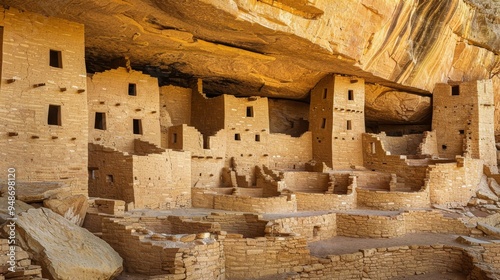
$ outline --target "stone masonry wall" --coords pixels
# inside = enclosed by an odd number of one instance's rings
[[[383,210],[396,210],[414,208],[426,208],[430,207],[430,197],[428,188],[415,192],[382,191],[357,188],[357,202],[358,206],[362,206],[374,209]]]
[[[170,85],[160,87],[160,121],[162,140],[161,146],[164,148],[169,148],[167,141],[168,130],[170,127],[184,124],[189,125],[191,124],[191,99],[192,89],[188,88],[184,88]]]
[[[325,193],[328,189],[329,175],[328,173],[310,172],[304,172],[284,172],[284,181],[287,189],[293,192],[304,192],[321,193]]]
[[[238,238],[227,238],[223,240],[224,252],[226,259],[226,275],[227,279],[235,279],[233,280],[255,278],[283,273],[291,271],[293,267],[307,264],[310,260],[310,256],[305,237],[259,237],[254,239]]]
[[[135,207],[140,208],[165,209],[191,207],[191,174],[185,170],[191,170],[191,157],[189,152],[182,152],[170,150],[165,150],[160,153],[150,153],[144,156],[133,155],[134,195],[134,199]]]
[[[405,135],[397,137],[386,136],[384,132],[378,135],[378,136],[384,144],[384,147],[393,155],[416,155],[418,151],[418,148],[421,143],[423,138],[423,134],[413,134]]]
[[[481,160],[466,158],[457,158],[457,163],[440,163],[430,166],[428,174],[427,188],[430,190],[430,199],[432,204],[437,204],[450,207],[465,206],[473,195],[475,195],[479,183],[483,173],[483,163]]]
[[[130,70],[121,67],[116,69],[94,74],[87,79],[88,87],[89,121],[88,125],[89,135],[89,142],[102,145],[116,148],[118,150],[130,153],[134,151],[134,139],[139,139],[150,142],[158,146],[161,146],[161,141],[159,95],[158,83],[157,79],[138,71]],[[96,113],[104,113],[105,117],[105,123],[103,128],[96,128]],[[138,125],[139,131],[134,131],[134,120],[141,121]]]
[[[84,28],[82,24],[17,10],[13,8],[1,8],[2,14],[0,24],[3,28],[3,47],[0,56],[1,65],[0,104],[0,154],[2,158],[0,169],[5,170],[12,167],[16,168],[16,181],[21,182],[60,182],[70,186],[73,193],[87,195],[88,120],[86,75],[84,52]],[[49,105],[61,106],[58,114],[54,111],[53,125],[48,123]],[[60,67],[50,66],[50,50],[54,51],[55,58],[60,58]],[[3,182],[8,177],[4,176],[0,181]]]
[[[297,211],[297,201],[294,194],[285,196],[262,198],[250,197],[241,197],[229,195],[214,195],[214,209],[233,211],[260,213],[289,213]]]
[[[273,236],[277,236],[293,234],[298,234],[306,238],[308,242],[328,239],[337,235],[337,222],[335,213],[325,214],[316,216],[296,217],[290,217],[271,220],[266,226],[265,230],[268,235]]]
[[[388,173],[397,175],[397,183],[404,186],[406,190],[419,191],[424,185],[424,179],[426,178],[427,164],[418,162],[417,164],[413,164],[403,155],[391,155],[391,153],[387,151],[384,144],[378,135],[370,134],[363,134],[363,150],[365,167],[374,171],[386,172]]]
[[[161,275],[169,280],[178,279],[224,279],[224,260],[222,248],[219,242],[212,239],[181,242],[166,241],[166,239],[153,237],[140,223],[130,223],[125,220],[104,218],[103,223],[103,233],[102,238],[112,246],[120,255],[124,260],[125,269],[130,272],[151,276],[156,275]]]

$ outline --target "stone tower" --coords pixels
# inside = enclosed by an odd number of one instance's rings
[[[454,158],[458,155],[463,155],[484,160],[484,163],[489,166],[491,171],[496,173],[498,171],[497,166],[496,151],[494,133],[494,106],[493,85],[491,80],[483,80],[456,84],[437,84],[433,93],[433,114],[432,129],[436,131],[436,135],[438,143],[439,156],[445,158]]]
[[[364,80],[356,77],[347,77],[336,75],[328,75],[319,82],[311,91],[310,114],[310,125],[309,129],[312,133],[313,159],[319,162],[324,162],[330,167],[337,169],[342,169],[349,168],[353,166],[361,166],[363,163],[362,146],[362,135],[365,131],[364,109],[365,97],[365,87]]]

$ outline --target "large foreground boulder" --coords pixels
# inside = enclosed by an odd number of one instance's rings
[[[83,279],[109,279],[119,274],[122,270],[122,259],[107,243],[86,230],[72,223],[63,217],[46,208],[41,208],[37,209],[31,209],[26,212],[19,214],[17,222],[17,239],[21,247],[25,250],[29,252],[33,259],[37,261],[42,267],[44,276],[53,279],[69,279],[74,280]],[[3,232],[8,231],[4,226]]]

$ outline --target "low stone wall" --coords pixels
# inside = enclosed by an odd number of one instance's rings
[[[315,241],[327,239],[337,235],[337,221],[335,212],[322,215],[303,217],[290,217],[272,220],[266,225],[265,230],[266,234],[273,236],[274,235],[280,236],[281,235],[298,234],[308,240],[306,241]]]
[[[233,191],[233,195],[240,196],[261,197],[263,197],[263,189],[261,188],[245,188],[235,187]]]
[[[233,233],[242,234],[246,238],[261,237],[265,235],[265,229],[268,222],[262,219],[261,215],[250,214],[228,213],[213,213],[203,220],[212,223],[216,223],[219,225],[218,229],[225,231],[229,233]]]
[[[213,208],[215,209],[233,211],[260,213],[288,213],[297,211],[297,201],[294,194],[284,196],[263,198],[247,197],[242,197],[227,195],[216,195],[213,197],[214,201]]]
[[[297,203],[297,211],[309,211],[332,210],[345,210],[352,209],[356,208],[356,203],[357,189],[350,194],[345,195],[333,194],[306,193],[299,192],[293,193],[296,195]]]
[[[337,233],[339,236],[358,237],[385,238],[401,236],[406,233],[404,219],[404,217],[400,215],[390,216],[358,215],[339,213],[337,215]]]
[[[244,279],[249,279],[271,275],[279,274],[291,271],[293,267],[305,265],[309,263],[311,258],[309,250],[307,248],[307,243],[305,237],[288,236],[290,237],[261,237],[253,239],[237,238],[227,238],[223,240],[224,251],[226,259],[226,279],[231,279],[235,280]]]
[[[134,222],[128,219],[111,219],[107,218],[103,220],[103,233],[102,238],[116,250],[124,260],[124,266],[127,271],[149,276],[160,275],[166,279],[224,279],[224,259],[223,248],[217,240],[211,238],[197,239],[193,238],[185,242],[177,241],[169,241],[160,234],[154,234],[149,230],[145,228],[143,224]]]
[[[300,274],[292,279],[314,279],[337,280],[384,279],[391,279],[435,272],[441,273],[458,272],[467,276],[472,270],[472,257],[462,248],[441,245],[425,246],[412,245],[410,246],[397,246],[393,247],[361,250],[356,253],[341,255],[333,255],[326,258],[313,258],[310,264],[305,266],[298,266],[292,269]]]
[[[327,173],[313,172],[299,171],[294,172],[284,172],[284,176],[285,188],[293,192],[300,192],[323,193],[328,190],[329,174]]]
[[[192,204],[194,208],[205,208],[214,209],[214,198],[216,195],[223,194],[230,195],[234,192],[233,188],[192,188],[191,191],[192,200]]]
[[[429,208],[430,204],[429,191],[426,189],[416,192],[383,191],[377,191],[358,188],[357,190],[357,205],[374,209],[383,210],[396,210],[414,208]]]
[[[450,218],[443,216],[442,212],[435,210],[413,210],[402,213],[405,223],[406,233],[426,232],[435,233],[448,233],[453,234],[472,235],[472,230],[476,227],[469,227],[462,221],[456,218]]]

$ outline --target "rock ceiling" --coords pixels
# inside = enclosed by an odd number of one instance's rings
[[[391,92],[393,99],[406,102],[410,99],[415,108],[430,106],[429,98],[401,96],[410,93],[428,96],[437,82],[460,81],[498,77],[500,68],[500,2],[480,0],[420,1],[416,0],[331,0],[112,0],[108,1],[96,0],[0,0],[3,4],[25,10],[66,19],[85,24],[87,64],[89,71],[101,71],[110,67],[110,62],[121,57],[129,57],[133,67],[160,77],[161,82],[179,84],[191,77],[203,78],[208,92],[241,95],[257,95],[295,99],[306,99],[310,89],[325,75],[332,72],[363,77],[369,82],[393,88],[366,90],[374,95],[366,99],[376,100],[377,94]],[[404,121],[422,119],[423,111],[408,111],[402,117],[388,112],[388,120]],[[389,102],[389,106],[402,106]]]

